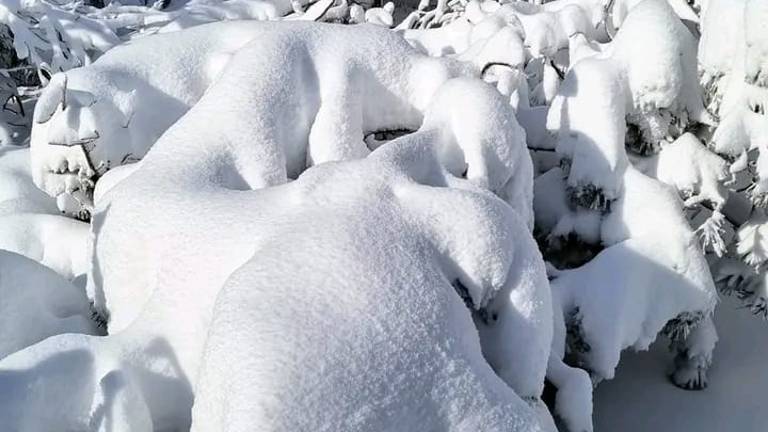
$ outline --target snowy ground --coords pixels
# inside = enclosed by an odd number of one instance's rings
[[[692,392],[679,389],[665,380],[663,372],[670,364],[671,354],[667,351],[665,341],[659,340],[646,352],[635,353],[625,352],[614,380],[602,383],[595,392],[595,427],[597,432],[619,431],[628,432],[656,432],[679,431],[714,432],[726,431],[753,432],[766,432],[766,411],[768,407],[768,376],[764,368],[768,352],[768,324],[739,309],[738,302],[726,297],[718,307],[715,321],[721,337],[715,351],[715,361],[710,372],[709,387],[702,391]]]

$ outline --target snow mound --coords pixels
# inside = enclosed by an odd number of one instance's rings
[[[0,251],[0,295],[3,299],[0,303],[0,359],[53,335],[65,333],[77,333],[96,334],[96,326],[90,319],[90,310],[85,293],[50,270],[20,255],[6,251]]]

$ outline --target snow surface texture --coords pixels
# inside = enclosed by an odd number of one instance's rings
[[[532,164],[523,146],[524,136],[504,98],[478,79],[457,78],[453,63],[419,56],[400,38],[385,30],[297,24],[254,24],[261,34],[232,57],[222,77],[157,143],[141,163],[109,172],[97,186],[97,207],[92,226],[95,238],[91,296],[110,317],[108,338],[67,335],[52,338],[0,361],[2,387],[12,389],[0,409],[13,427],[31,420],[37,428],[98,429],[111,423],[113,430],[163,430],[192,427],[197,430],[248,430],[259,420],[268,428],[318,430],[318,423],[331,430],[423,428],[438,425],[447,430],[548,430],[552,420],[541,425],[532,407],[539,408],[552,331],[550,296],[543,263],[529,230]],[[363,131],[420,126],[418,131],[388,144],[363,161],[324,164],[299,175],[308,164],[366,156]],[[30,398],[55,407],[42,415],[28,416]],[[41,376],[47,381],[46,391],[27,385]],[[490,192],[512,199],[519,212]],[[231,356],[231,344],[236,342],[240,355]],[[193,393],[198,397],[190,417]],[[301,407],[302,417],[289,407]]]

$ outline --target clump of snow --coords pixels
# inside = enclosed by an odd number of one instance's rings
[[[23,256],[3,250],[0,254],[0,298],[0,359],[53,335],[65,333],[77,333],[96,334],[96,325],[90,318],[91,313],[85,293],[52,271]]]
[[[617,64],[609,59],[587,59],[576,64],[568,73],[548,113],[547,127],[556,136],[556,150],[565,160],[567,183],[572,200],[589,209],[608,210],[611,201],[617,200],[621,192],[621,179],[628,163],[624,147],[625,123],[628,93],[625,84],[619,79],[620,71]]]

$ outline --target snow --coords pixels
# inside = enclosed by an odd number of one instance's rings
[[[9,430],[165,431],[170,430],[354,430],[545,431],[662,430],[661,421],[685,429],[666,405],[649,416],[656,403],[685,406],[696,427],[742,428],[695,413],[698,405],[722,417],[743,412],[744,430],[759,429],[761,401],[760,358],[750,356],[746,341],[761,330],[746,314],[768,314],[768,278],[765,274],[768,168],[766,105],[768,101],[768,39],[763,31],[767,8],[762,0],[687,2],[683,0],[568,0],[517,2],[439,0],[433,10],[425,0],[399,25],[394,21],[416,6],[345,1],[184,0],[152,6],[112,3],[105,7],[38,1],[0,6],[0,22],[17,19],[17,49],[35,32],[41,39],[31,60],[46,85],[41,95],[0,78],[2,98],[22,95],[34,116],[4,110],[1,140],[24,145],[31,122],[31,148],[0,147],[0,423]],[[716,287],[742,300],[744,315],[735,316],[731,299],[721,305]],[[644,384],[661,397],[645,401]],[[738,397],[733,381],[748,392]],[[94,42],[95,28],[107,39]]]
[[[251,22],[226,22],[200,26],[181,33],[160,34],[124,44],[108,52],[91,65],[55,75],[36,105],[31,139],[33,176],[36,184],[52,196],[71,195],[89,210],[94,179],[112,168],[141,159],[158,137],[196,102],[225,65],[232,53],[259,34],[259,28]]]
[[[462,64],[422,56],[393,32],[371,26],[357,28],[297,23],[251,23],[256,37],[233,55],[220,78],[160,139],[138,165],[106,172],[93,217],[94,254],[88,289],[98,311],[108,318],[109,337],[58,336],[9,357],[0,368],[27,371],[1,385],[17,388],[2,409],[13,426],[25,421],[24,401],[38,397],[45,404],[57,404],[60,387],[78,386],[67,407],[35,420],[44,429],[53,419],[73,430],[112,421],[121,430],[192,428],[250,428],[257,418],[276,428],[347,427],[400,428],[405,420],[415,428],[438,423],[451,430],[546,430],[552,424],[540,401],[552,332],[550,297],[543,262],[530,233],[533,166],[524,146],[524,134],[506,100],[481,80],[452,76],[471,75]],[[341,163],[369,155],[362,139],[367,131],[420,127],[418,131],[385,145],[363,161]],[[43,393],[27,384],[41,375],[55,390]],[[307,416],[294,416],[293,409],[315,407]],[[395,381],[409,384],[410,390],[388,386]],[[229,352],[233,343],[240,346],[240,358]],[[272,393],[253,395],[253,390],[271,388]],[[380,366],[371,371],[367,363],[374,358]],[[198,396],[190,419],[191,394]],[[253,315],[252,305],[270,313]],[[314,368],[323,372],[315,377],[305,374]],[[254,368],[235,367],[242,360]]]
[[[478,282],[488,289],[513,284],[509,295],[494,301],[489,307],[501,307],[500,322],[493,324],[517,332],[502,335],[501,341],[512,346],[526,346],[508,339],[525,332],[519,325],[546,326],[547,315],[536,317],[547,307],[528,303],[546,293],[543,267],[523,222],[492,197],[473,190],[439,189],[443,176],[423,169],[431,164],[428,141],[414,142],[408,137],[392,143],[362,162],[316,167],[303,174],[298,181],[274,191],[290,195],[295,207],[272,224],[272,235],[261,241],[256,253],[227,279],[216,300],[193,415],[193,431],[218,429],[247,430],[253,423],[281,429],[307,429],[322,425],[319,430],[392,430],[439,427],[448,430],[536,430],[535,423],[521,415],[523,403],[504,387],[479,355],[478,342],[471,319],[460,299],[445,287],[447,282],[458,278],[466,286],[476,307],[490,294],[479,290]],[[501,300],[519,305],[515,310],[530,317],[512,325],[504,322],[506,306],[496,305]],[[388,248],[394,233],[408,240],[396,249]],[[290,253],[274,254],[285,242],[295,246]],[[297,416],[290,413],[312,407],[312,415]],[[518,367],[529,364],[513,349]],[[514,257],[504,252],[503,244],[514,245]],[[466,229],[473,226],[488,234],[477,236]],[[360,285],[374,285],[374,290],[354,290]],[[299,263],[309,270],[298,273],[293,270]],[[446,206],[461,211],[445,213]],[[345,268],[328,274],[327,268]],[[397,411],[395,418],[381,414]],[[488,215],[498,215],[498,220],[487,220]],[[278,370],[273,355],[280,355]],[[541,370],[534,382],[541,383]],[[523,374],[517,380],[534,378]],[[394,194],[392,202],[382,198]]]
[[[37,261],[50,268],[70,280],[79,276],[84,276],[90,266],[87,248],[89,233],[89,225],[59,215],[54,200],[35,187],[30,171],[30,152],[28,148],[1,147],[0,152],[0,237],[0,249],[15,252]]]
[[[560,415],[568,423],[580,430],[588,430],[591,407],[588,403],[591,389],[573,372],[563,377],[564,365],[559,365],[556,357],[567,353],[597,381],[612,379],[622,351],[627,348],[646,349],[670,320],[693,314],[693,334],[683,342],[683,358],[674,377],[682,385],[698,385],[711,359],[711,353],[717,338],[709,318],[717,301],[717,293],[699,244],[682,212],[682,204],[673,189],[628,166],[624,172],[622,195],[605,215],[593,210],[573,209],[569,205],[562,171],[558,167],[538,177],[534,189],[534,206],[538,228],[553,248],[559,247],[559,240],[574,234],[583,241],[602,244],[605,248],[586,264],[572,269],[552,271],[551,287],[555,309],[555,332],[549,377],[557,385],[559,380],[567,393],[557,395]]]
[[[6,251],[0,251],[0,272],[2,276],[0,283],[0,295],[3,300],[0,304],[0,359],[53,335],[65,333],[75,333],[96,334],[95,324],[90,319],[90,311],[85,293],[52,271],[23,256]]]
[[[688,430],[711,432],[726,430],[737,430],[745,432],[757,432],[765,430],[764,412],[768,407],[768,403],[764,397],[768,382],[768,376],[763,371],[768,348],[768,329],[765,322],[746,314],[735,299],[727,298],[718,306],[715,319],[721,338],[715,351],[715,360],[710,371],[710,386],[703,391],[693,392],[682,390],[670,385],[664,375],[670,358],[665,341],[659,341],[647,352],[627,353],[623,358],[615,378],[598,386],[595,395],[595,430],[599,432],[619,430],[630,432],[654,431],[665,432]]]

